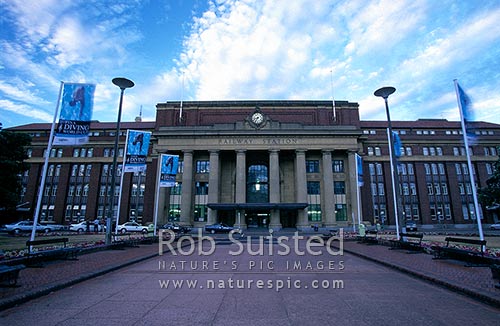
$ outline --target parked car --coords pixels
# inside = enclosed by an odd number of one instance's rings
[[[490,225],[490,229],[495,230],[500,230],[500,223],[498,223]]]
[[[118,226],[117,230],[119,233],[134,232],[141,232],[147,234],[148,232],[148,226],[145,226],[136,222],[126,222],[126,223],[119,225]]]
[[[409,231],[416,232],[417,230],[417,224],[414,222],[406,222],[406,229],[407,233]]]
[[[187,233],[191,231],[191,228],[186,226],[183,226],[177,223],[173,222],[170,222],[165,224],[160,228],[163,229],[171,230],[177,233]]]
[[[71,224],[69,229],[72,231],[80,233],[86,232],[87,228],[87,224],[86,220],[75,224]],[[94,224],[92,221],[89,225],[89,230],[90,232],[94,232]],[[98,227],[98,232],[101,232],[103,229],[103,227],[100,223]]]
[[[33,221],[21,221],[19,222],[13,223],[5,225],[5,228],[7,232],[14,234],[18,234],[24,232],[31,232],[33,228]],[[47,233],[51,232],[55,230],[51,225],[42,225],[38,223],[37,222],[36,228],[36,232],[40,232]]]
[[[205,227],[205,231],[213,234],[216,233],[228,233],[233,230],[235,229],[235,228],[223,223],[215,223],[217,224],[207,225]]]

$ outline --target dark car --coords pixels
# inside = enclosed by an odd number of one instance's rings
[[[217,224],[207,225],[205,227],[205,231],[213,234],[216,233],[228,233],[233,230],[234,230],[234,228],[223,223],[215,223]]]
[[[417,230],[417,224],[414,222],[406,222],[406,229],[407,233],[409,231],[416,232]]]
[[[177,223],[173,222],[170,222],[165,224],[160,228],[174,231],[176,233],[187,233],[191,231],[191,228],[186,226],[183,226]]]

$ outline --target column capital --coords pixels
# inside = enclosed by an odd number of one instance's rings
[[[280,152],[280,150],[278,149],[270,149],[267,151],[271,154],[275,154]]]

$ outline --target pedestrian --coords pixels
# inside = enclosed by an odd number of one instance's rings
[[[97,233],[99,232],[99,226],[100,222],[98,218],[96,218],[93,223],[94,225],[94,232]]]
[[[90,233],[90,220],[86,220],[86,232],[89,233]]]

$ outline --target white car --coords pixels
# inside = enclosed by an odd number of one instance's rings
[[[140,224],[136,222],[126,222],[126,223],[119,225],[118,226],[117,230],[119,233],[134,232],[141,232],[147,234],[149,230],[148,231],[148,226],[145,226]]]
[[[22,232],[31,232],[33,227],[33,222],[31,221],[21,221],[14,223],[5,225],[5,228],[7,232],[15,234],[18,234]],[[36,232],[40,232],[47,233],[54,231],[53,227],[49,225],[45,225],[37,224],[36,228]]]
[[[498,223],[490,225],[490,229],[495,230],[500,230],[500,223]]]
[[[71,224],[70,227],[70,231],[72,231],[80,233],[86,232],[87,228],[87,223],[86,221],[82,221],[82,222],[75,224]],[[94,232],[94,224],[92,221],[89,226],[89,230],[90,232]],[[98,232],[101,232],[102,230],[102,225],[99,224],[98,228]]]

